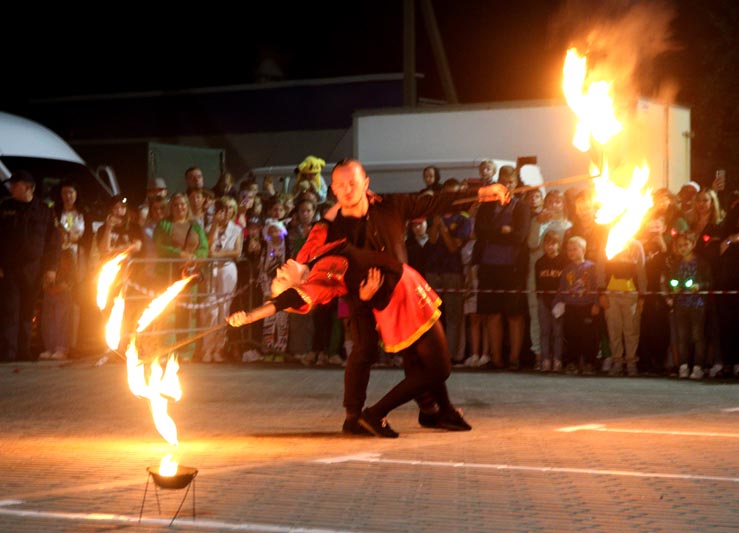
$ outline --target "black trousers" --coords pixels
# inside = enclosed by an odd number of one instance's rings
[[[376,415],[383,418],[392,410],[424,394],[429,394],[443,412],[451,406],[445,382],[451,372],[451,362],[446,339],[441,321],[437,321],[419,340],[403,352],[405,378],[369,409]]]
[[[353,344],[352,350],[347,358],[344,379],[344,405],[348,415],[359,416],[365,403],[367,387],[369,382],[371,366],[378,360],[378,334],[375,328],[375,320],[370,306],[360,301],[357,296],[353,295],[346,298],[350,308],[350,319],[349,323]]]
[[[31,359],[31,346],[33,319],[35,306],[40,292],[40,263],[27,265],[23,268],[10,268],[4,271],[4,275],[0,282],[0,360],[6,361],[25,360]]]
[[[592,316],[591,311],[592,305],[577,305],[567,304],[564,316],[564,337],[567,344],[567,361],[577,364],[587,364],[594,365],[599,346],[598,331],[598,315]]]

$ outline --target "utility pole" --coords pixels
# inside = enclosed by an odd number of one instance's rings
[[[420,0],[421,10],[429,37],[433,53],[447,102],[451,104],[458,104],[458,98],[447,59],[431,0]]]
[[[407,107],[415,107],[417,100],[416,69],[415,56],[415,0],[404,0],[403,51],[404,93],[404,105]]]

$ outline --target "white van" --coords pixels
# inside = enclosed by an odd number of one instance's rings
[[[80,156],[59,136],[47,128],[31,120],[0,111],[0,179],[5,180],[17,169],[27,170],[36,178],[41,197],[48,195],[54,185],[66,178],[72,179],[78,184],[81,199],[95,216],[99,216],[100,209],[107,205],[107,199],[120,192],[114,173],[109,167],[102,167],[94,172],[88,168]],[[8,194],[7,189],[0,187],[0,198]]]

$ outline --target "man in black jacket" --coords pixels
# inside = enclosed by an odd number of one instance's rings
[[[0,203],[0,233],[2,240],[0,247],[0,361],[14,361],[18,359],[31,359],[30,351],[34,308],[43,283],[54,284],[60,252],[60,242],[52,210],[34,196],[35,180],[28,172],[17,170],[9,179],[11,196]]]
[[[476,193],[479,201],[509,200],[506,190],[497,184],[482,188],[470,194],[470,190],[454,193],[441,193],[434,195],[404,194],[390,194],[377,196],[369,191],[369,178],[360,162],[352,158],[339,161],[333,170],[331,187],[340,208],[327,228],[321,224],[315,225],[297,260],[302,263],[308,262],[316,245],[345,238],[352,244],[361,248],[389,253],[403,263],[408,263],[407,251],[404,239],[407,220],[468,209],[473,202]],[[348,433],[362,433],[357,421],[365,402],[371,367],[377,357],[378,337],[371,308],[357,298],[347,297],[351,318],[350,325],[353,343],[352,352],[348,355],[345,373],[345,386],[344,403],[346,414],[343,430]],[[418,398],[422,411],[418,419],[423,426],[437,427],[437,420],[433,417],[434,404],[423,398]],[[324,233],[320,239],[315,239],[314,233]]]

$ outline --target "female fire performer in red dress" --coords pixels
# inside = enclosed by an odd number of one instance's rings
[[[388,254],[359,249],[342,239],[325,245],[316,250],[311,261],[311,268],[291,260],[280,268],[272,286],[272,292],[277,295],[273,300],[250,312],[239,311],[229,318],[229,323],[235,327],[251,323],[286,308],[305,314],[316,305],[325,304],[337,297],[356,291],[362,300],[370,302],[385,351],[392,353],[402,352],[406,377],[374,405],[363,410],[358,423],[375,436],[394,438],[399,435],[387,425],[386,416],[390,411],[414,398],[423,392],[430,391],[439,407],[439,427],[451,430],[470,430],[471,428],[450,402],[445,383],[451,371],[450,357],[443,329],[439,321],[441,300],[420,274]]]

